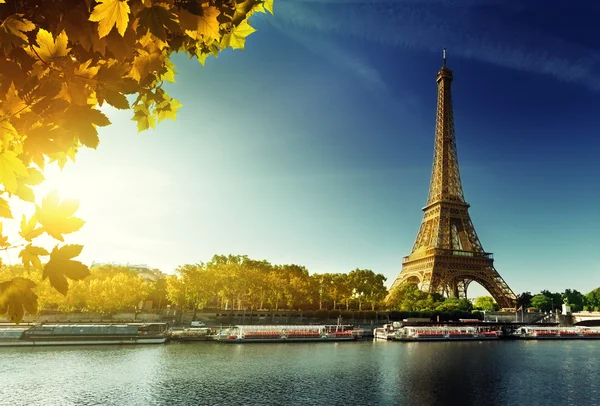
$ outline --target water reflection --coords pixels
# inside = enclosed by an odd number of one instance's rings
[[[532,404],[595,405],[599,397],[600,373],[596,364],[600,354],[600,342],[578,342],[393,343],[383,342],[299,344],[237,344],[227,345],[215,343],[137,347],[93,347],[0,349],[0,404],[15,405],[188,405],[349,405],[443,405],[450,404],[481,405]]]

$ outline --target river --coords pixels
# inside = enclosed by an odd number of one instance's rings
[[[600,341],[551,341],[451,342],[410,343],[365,341],[356,343],[237,344],[205,343],[120,347],[105,346],[93,347],[0,348],[0,405],[308,405],[518,405],[600,405]]]

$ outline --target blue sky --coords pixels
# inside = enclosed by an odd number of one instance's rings
[[[85,243],[84,261],[144,263],[170,273],[177,265],[208,260],[215,254],[243,254],[277,263],[299,263],[313,272],[346,272],[358,267],[385,274],[390,285],[401,269],[402,257],[409,254],[421,221],[432,164],[436,100],[435,76],[441,65],[441,48],[448,47],[448,65],[454,72],[453,94],[458,152],[464,190],[474,224],[485,249],[495,254],[496,268],[515,292],[573,288],[586,292],[600,285],[599,227],[600,68],[600,35],[596,29],[600,8],[591,1],[572,2],[485,0],[392,0],[275,0],[275,17],[258,15],[252,22],[258,31],[248,38],[245,51],[226,51],[217,59],[209,59],[205,67],[183,56],[175,56],[178,83],[168,89],[182,103],[177,122],[161,122],[156,130],[137,134],[129,112],[109,111],[113,125],[102,129],[99,150],[81,152],[77,164],[64,169],[61,182],[82,199],[80,213],[88,224],[69,240]],[[484,293],[477,288],[470,295]]]

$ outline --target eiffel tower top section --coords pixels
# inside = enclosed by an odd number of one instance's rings
[[[437,75],[438,94],[435,144],[433,166],[429,193],[426,208],[438,202],[449,202],[468,206],[465,201],[461,182],[457,155],[451,93],[451,85],[453,78],[452,72],[446,65],[446,51],[444,48],[443,66]]]

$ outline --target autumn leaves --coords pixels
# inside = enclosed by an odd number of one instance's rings
[[[273,12],[273,0],[45,0],[41,2],[17,2],[10,4],[0,1],[0,218],[13,219],[11,197],[36,204],[35,187],[43,181],[43,172],[47,164],[55,163],[62,167],[69,161],[73,161],[81,147],[96,148],[100,142],[97,128],[112,124],[99,108],[106,103],[117,109],[131,109],[139,132],[151,128],[164,119],[175,119],[181,104],[164,91],[163,82],[175,82],[175,67],[170,58],[173,52],[184,52],[204,63],[209,55],[217,56],[225,48],[244,49],[246,37],[255,31],[248,19],[256,12]],[[77,231],[84,221],[74,216],[78,204],[60,200],[58,194],[50,194],[36,207],[34,215],[21,221],[21,242],[13,242],[3,235],[0,222],[0,249],[20,248],[19,258],[27,269],[38,270],[61,293],[66,294],[69,280],[79,280],[88,274],[87,267],[73,259],[81,253],[82,245],[57,246],[51,251],[33,244],[32,239],[44,233],[62,242],[63,235]],[[24,311],[34,312],[37,307],[34,281],[21,277],[3,282],[0,274],[0,314],[7,313],[12,320],[21,321]]]

